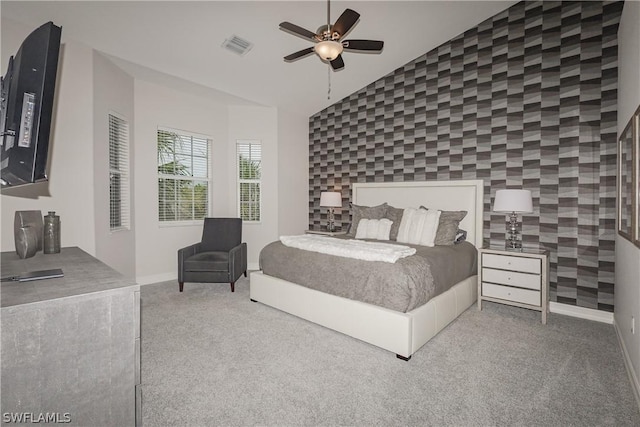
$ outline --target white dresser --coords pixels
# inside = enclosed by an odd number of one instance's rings
[[[479,249],[478,277],[478,307],[481,311],[483,301],[490,301],[540,311],[542,315],[542,323],[546,324],[548,308],[549,290],[549,262],[548,251],[533,249],[525,249],[521,252],[509,251],[503,249],[489,248]]]
[[[33,258],[19,259],[15,251],[1,253],[1,276],[20,276],[27,272],[61,268],[64,273],[63,277],[22,282],[16,281],[2,282],[0,302],[2,365],[0,372],[2,413],[9,417],[36,417],[19,425],[38,423],[37,418],[56,419],[56,423],[80,426],[134,426],[142,424],[140,368],[140,286],[77,247],[66,247],[56,254],[37,253]]]

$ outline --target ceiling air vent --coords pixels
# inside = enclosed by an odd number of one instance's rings
[[[222,45],[226,49],[239,55],[245,55],[253,47],[252,43],[235,35],[233,35],[226,39]]]

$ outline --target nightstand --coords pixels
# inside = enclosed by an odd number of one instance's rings
[[[348,233],[345,231],[341,231],[343,230],[337,229],[332,232],[325,229],[310,229],[305,231],[305,234],[314,234],[330,236],[346,235]]]
[[[482,301],[490,301],[534,310],[541,311],[543,325],[547,322],[549,284],[549,254],[547,250],[530,249],[524,248],[522,252],[508,251],[504,249],[490,248],[483,248],[479,251],[478,274],[478,309],[482,311]]]

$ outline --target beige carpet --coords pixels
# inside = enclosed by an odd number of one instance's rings
[[[248,301],[248,278],[238,281],[235,294],[230,292],[228,284],[185,284],[185,293],[179,293],[176,281],[142,287],[142,353],[143,421],[145,426],[174,425],[334,425],[573,426],[639,426],[640,417],[614,330],[610,325],[551,314],[547,326],[542,325],[537,312],[488,303],[481,313],[473,306],[415,354],[408,363],[397,359],[394,354],[255,302]]]

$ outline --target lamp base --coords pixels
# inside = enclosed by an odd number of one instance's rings
[[[336,231],[335,230],[335,224],[333,208],[330,208],[329,211],[329,215],[327,227],[327,231],[332,232]]]
[[[521,241],[517,241],[513,242],[509,240],[508,239],[505,243],[505,250],[509,251],[518,252],[522,252],[523,250]]]
[[[505,249],[508,251],[513,251],[522,252],[522,241],[519,236],[521,236],[520,230],[521,226],[518,220],[517,214],[513,211],[509,216],[509,221],[507,224],[507,238],[505,244]]]

